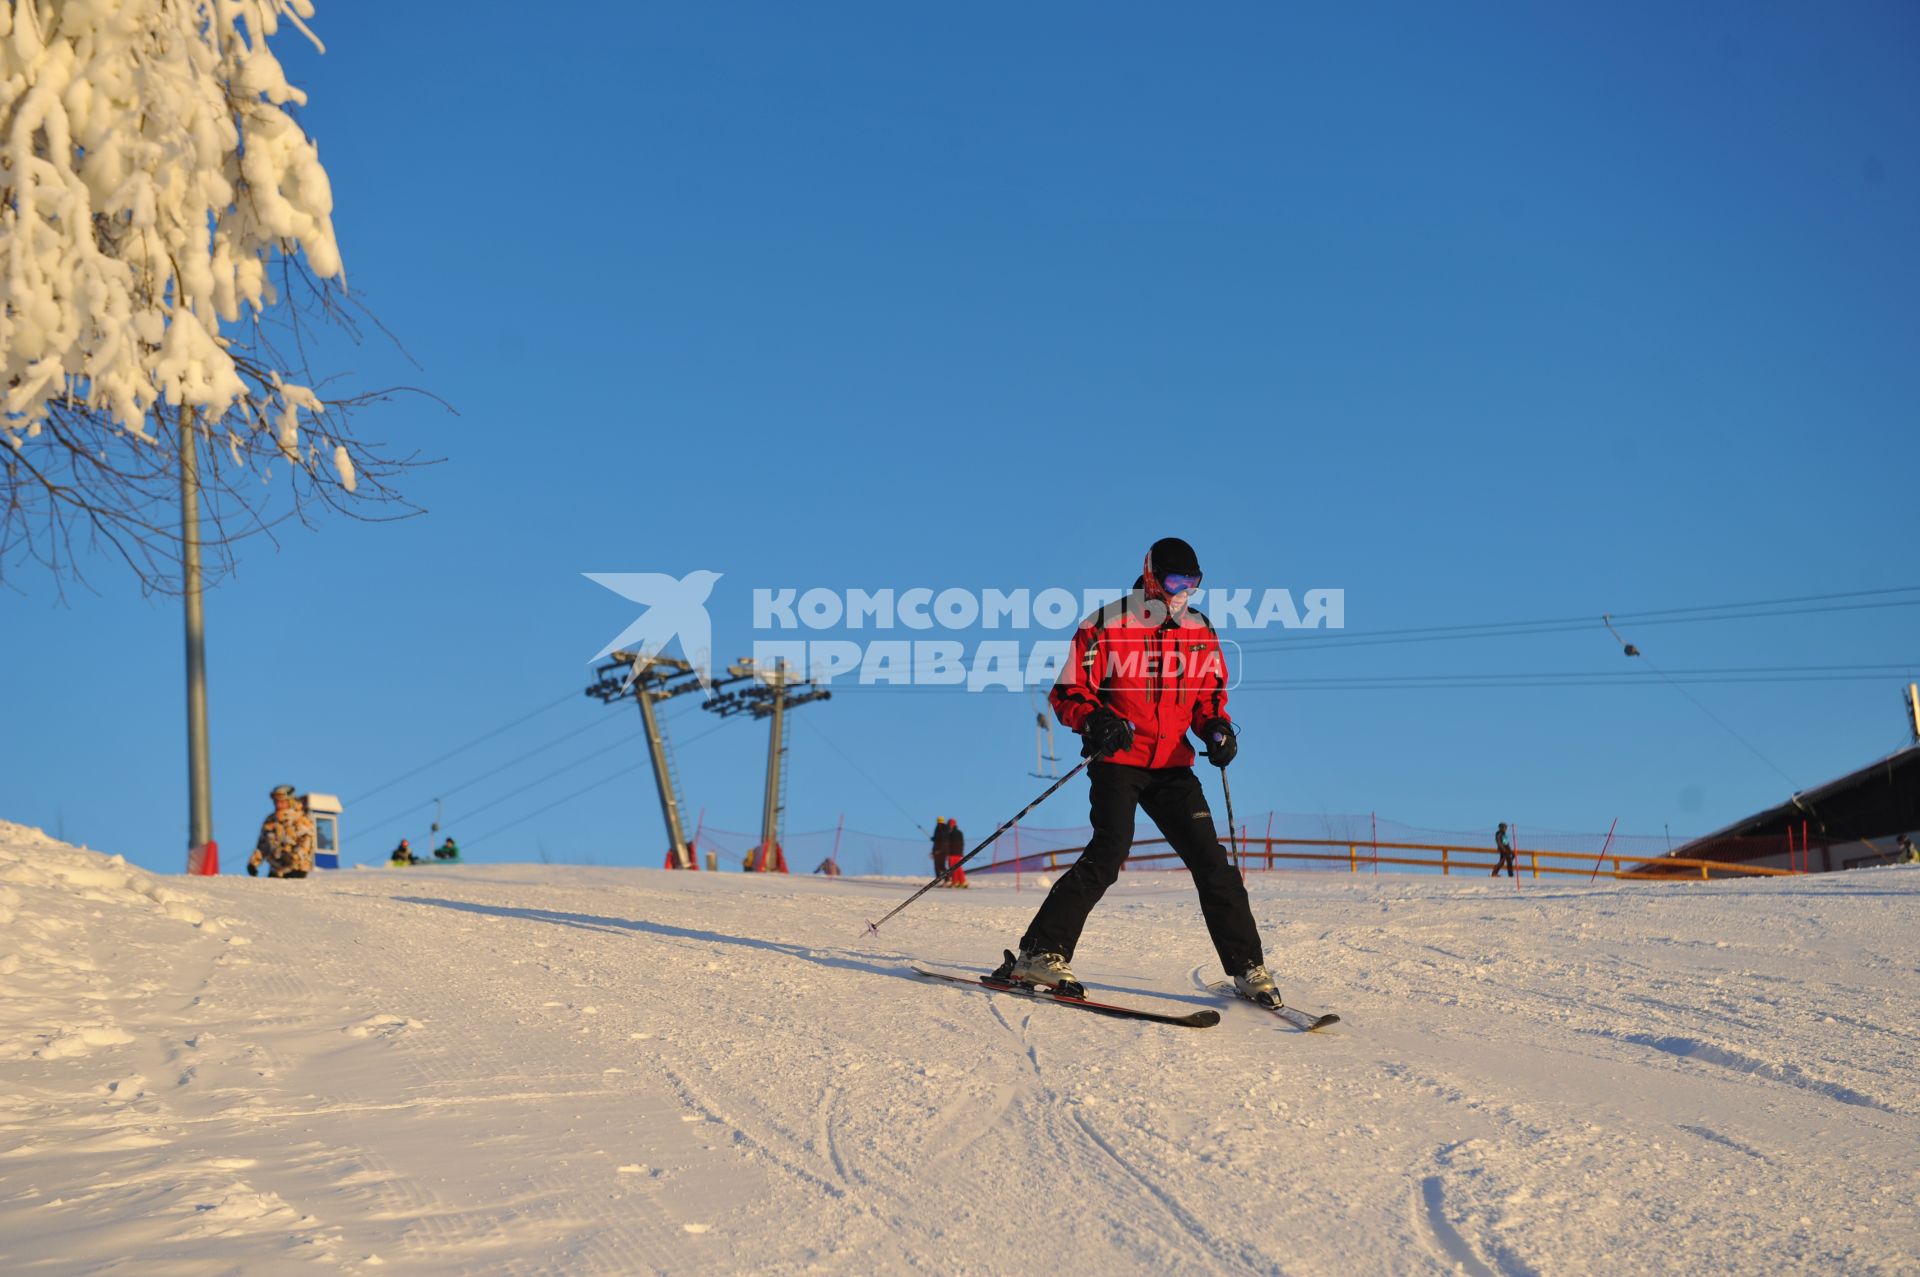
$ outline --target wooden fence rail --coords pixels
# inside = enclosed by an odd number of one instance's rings
[[[1240,862],[1244,868],[1273,870],[1277,860],[1345,864],[1351,874],[1376,865],[1437,868],[1446,876],[1455,871],[1489,873],[1498,862],[1497,853],[1488,848],[1451,845],[1319,839],[1295,839],[1265,836],[1239,839]],[[1612,864],[1597,871],[1613,879],[1675,880],[1692,878],[1695,869],[1702,880],[1716,873],[1731,877],[1794,875],[1801,871],[1685,858],[1515,849],[1515,868],[1536,878],[1544,874],[1593,875],[1597,865]],[[1084,848],[1077,846],[1035,852],[977,867],[976,873],[1052,871],[1077,857]],[[1139,853],[1138,848],[1166,843],[1165,838],[1137,839],[1128,866],[1151,861],[1178,861],[1176,852]],[[1662,872],[1635,872],[1621,866],[1659,864]],[[1284,851],[1275,847],[1326,848],[1322,851]],[[1387,855],[1382,852],[1439,853],[1425,856]]]

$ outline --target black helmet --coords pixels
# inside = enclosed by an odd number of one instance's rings
[[[1157,577],[1163,577],[1169,573],[1185,575],[1201,575],[1201,569],[1195,552],[1189,544],[1180,538],[1167,537],[1156,541],[1149,550],[1148,559],[1153,574]]]

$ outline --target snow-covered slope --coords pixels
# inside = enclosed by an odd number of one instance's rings
[[[0,823],[0,1271],[11,1273],[405,1272],[410,1273],[1139,1273],[1912,1272],[1920,1261],[1920,1096],[1914,1064],[1920,872],[1896,869],[1773,882],[1664,885],[1256,874],[1250,886],[1289,999],[1342,1012],[1344,1026],[1309,1037],[1244,1004],[1204,1031],[1117,1022],[908,976],[902,957],[984,964],[1014,939],[1039,897],[1003,881],[928,896],[872,938],[863,923],[903,897],[908,883],[538,867],[347,871],[302,882],[162,878]],[[1216,972],[1184,877],[1143,872],[1125,876],[1091,924],[1075,967],[1108,993],[1190,1007]]]

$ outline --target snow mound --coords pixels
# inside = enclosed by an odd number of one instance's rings
[[[58,886],[77,900],[115,904],[134,903],[131,896],[157,907],[166,915],[196,926],[212,926],[184,893],[164,885],[152,873],[131,865],[117,854],[111,856],[62,843],[38,829],[0,820],[0,885],[0,918],[9,921],[21,898],[13,888]]]
[[[63,843],[34,828],[0,820],[0,975],[7,977],[7,999],[0,1003],[0,1060],[72,1060],[130,1044],[136,1039],[117,1019],[113,1009],[128,993],[109,955],[119,941],[152,927],[174,934],[181,924],[205,935],[224,929],[187,894],[123,859]]]
[[[344,1026],[343,1031],[346,1035],[356,1038],[390,1038],[407,1030],[419,1027],[419,1022],[406,1017],[383,1013],[367,1017]]]

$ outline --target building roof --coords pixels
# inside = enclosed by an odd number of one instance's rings
[[[1920,743],[1902,749],[1832,781],[1798,793],[1782,803],[1753,814],[1675,849],[1672,856],[1738,862],[1779,851],[1779,839],[1805,825],[1809,840],[1825,843],[1851,842],[1893,836],[1920,828]]]

